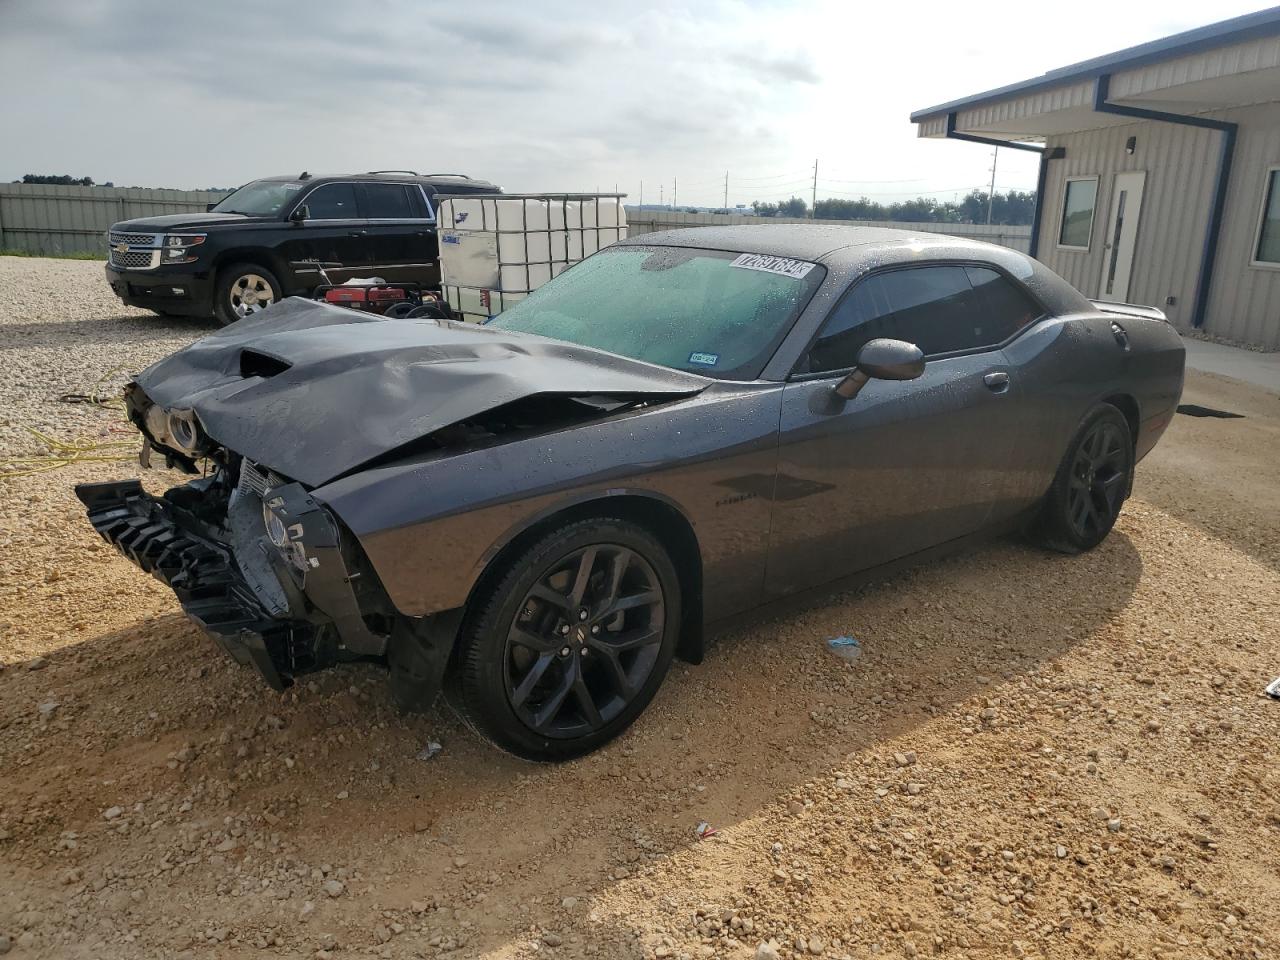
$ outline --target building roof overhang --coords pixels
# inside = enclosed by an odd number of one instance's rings
[[[1129,118],[1094,111],[1094,99],[1098,77],[1110,76],[1108,101],[1129,106],[1189,114],[1280,99],[1280,7],[1275,7],[1050,71],[1043,76],[916,111],[911,116],[921,137],[945,137],[949,114],[955,114],[955,131],[1009,140],[1040,141],[1054,135],[1132,122]]]

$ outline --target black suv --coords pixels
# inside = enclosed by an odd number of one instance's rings
[[[307,295],[321,282],[320,265],[333,283],[373,274],[393,282],[416,282],[427,288],[438,287],[440,279],[435,213],[437,195],[501,193],[495,185],[460,175],[423,175],[410,171],[379,171],[356,175],[275,177],[252,181],[200,214],[176,214],[123,221],[110,227],[107,277],[114,292],[127,304],[167,314],[217,317],[224,325],[286,296]]]

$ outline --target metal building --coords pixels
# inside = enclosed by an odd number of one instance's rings
[[[1038,199],[1030,252],[1091,297],[1158,305],[1180,329],[1200,328],[1215,338],[1280,350],[1280,6],[1054,70],[1030,80],[916,111],[911,117],[922,137],[952,138],[1040,152]]]

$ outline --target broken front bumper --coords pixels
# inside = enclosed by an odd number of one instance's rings
[[[89,520],[100,535],[144,571],[150,573],[173,590],[186,613],[218,641],[242,664],[252,663],[275,690],[285,689],[295,676],[335,662],[339,640],[332,624],[313,619],[282,619],[269,613],[246,580],[228,545],[210,536],[205,528],[168,499],[151,497],[136,479],[128,481],[77,485],[75,492],[88,509]],[[338,571],[339,581],[346,585],[345,571]]]

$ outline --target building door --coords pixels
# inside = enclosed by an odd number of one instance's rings
[[[1135,252],[1145,178],[1145,170],[1115,174],[1107,229],[1104,235],[1104,254],[1099,289],[1099,299],[1124,302],[1128,301],[1130,278]]]

